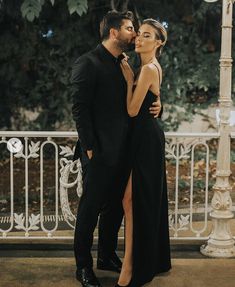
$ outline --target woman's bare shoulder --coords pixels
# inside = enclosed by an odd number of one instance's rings
[[[160,78],[161,80],[162,78],[162,70],[161,65],[157,62],[151,62],[153,63],[149,63],[149,65],[151,68],[153,72],[154,74],[155,72],[155,76],[157,74]]]
[[[155,71],[154,70],[154,66],[150,64],[143,65],[143,67],[141,69],[141,73],[147,75],[153,75]],[[156,71],[156,66],[155,69]]]

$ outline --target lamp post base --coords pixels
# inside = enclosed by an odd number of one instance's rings
[[[204,255],[209,257],[222,258],[228,258],[235,257],[235,251],[234,240],[232,240],[224,242],[217,242],[220,244],[213,244],[209,238],[208,242],[200,247],[200,252]],[[211,240],[214,241],[214,239]],[[222,246],[219,246],[220,245]]]
[[[222,258],[226,258],[235,257],[235,241],[231,232],[230,227],[230,222],[233,217],[233,213],[229,210],[214,210],[210,213],[211,219],[212,217],[213,229],[208,240],[205,244],[201,246],[200,251],[203,255],[210,257]],[[212,206],[223,207],[225,208],[227,202],[228,207],[230,208],[232,203],[229,191],[221,193],[217,192],[214,187],[215,192],[212,201]],[[217,199],[219,195],[220,201],[217,201]]]

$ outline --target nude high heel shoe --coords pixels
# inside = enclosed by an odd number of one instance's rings
[[[118,283],[114,286],[117,287],[133,287],[132,284],[132,278],[129,283],[127,284],[129,285],[122,286],[124,285],[119,285]]]

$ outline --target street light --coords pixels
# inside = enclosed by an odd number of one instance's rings
[[[218,149],[217,157],[216,182],[213,188],[214,193],[211,204],[212,208],[210,215],[212,219],[212,231],[206,244],[202,245],[200,250],[202,254],[212,257],[231,257],[235,256],[235,251],[234,240],[231,232],[230,225],[231,219],[233,218],[231,194],[232,188],[229,182],[229,177],[231,173],[230,168],[230,133],[231,131],[229,119],[230,118],[231,102],[232,70],[231,45],[232,47],[232,13],[234,0],[223,0],[222,17],[222,29],[221,46],[220,69],[220,89],[219,98],[220,120],[219,131],[220,135]],[[216,0],[204,0],[210,3],[218,1]]]

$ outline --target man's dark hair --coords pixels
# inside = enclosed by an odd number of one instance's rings
[[[122,21],[125,20],[129,20],[133,22],[134,18],[133,14],[131,11],[123,12],[119,12],[115,10],[111,10],[113,11],[109,11],[103,18],[100,24],[100,32],[101,40],[105,40],[109,38],[110,33],[110,29],[113,28],[119,30],[122,24]]]

